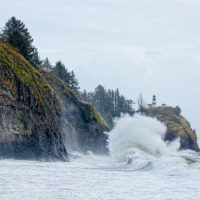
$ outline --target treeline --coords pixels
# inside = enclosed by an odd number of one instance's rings
[[[113,127],[113,119],[116,117],[120,117],[120,114],[125,113],[123,114],[127,113],[131,115],[133,115],[135,112],[133,108],[133,101],[130,99],[126,99],[121,93],[120,95],[119,89],[113,90],[106,90],[102,85],[98,85],[95,89],[94,92],[86,92],[86,90],[81,94],[81,98],[90,104],[91,104],[96,107],[96,108],[100,113],[102,116],[106,121],[110,127]]]
[[[69,87],[73,90],[76,95],[80,96],[81,93],[80,90],[78,79],[77,79],[73,70],[71,71],[69,71],[61,61],[56,62],[55,66],[54,66],[50,63],[48,58],[47,58],[41,62],[40,67],[48,71],[53,73],[57,76],[62,80],[67,83]]]
[[[48,58],[43,59],[45,60],[40,59],[39,54],[37,48],[33,44],[33,39],[28,30],[23,22],[19,20],[12,16],[1,30],[0,34],[0,38],[9,43],[14,47],[37,69],[42,68],[54,74],[67,83],[70,88],[75,92],[75,94],[90,104],[94,105],[102,116],[111,127],[113,126],[113,118],[119,117],[121,113],[128,113],[132,115],[134,112],[133,105],[133,101],[125,98],[122,94],[120,94],[119,90],[107,90],[101,85],[97,86],[94,92],[81,92],[80,89],[78,80],[75,75],[74,71],[69,71],[61,61],[57,61],[54,66],[50,63]]]

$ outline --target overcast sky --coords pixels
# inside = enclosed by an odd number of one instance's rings
[[[200,92],[200,0],[52,0],[0,0],[0,26],[2,27],[9,18],[13,16],[23,21],[29,30],[34,40],[34,44],[37,48],[42,58],[48,57],[53,64],[60,59],[68,69],[74,70],[82,89],[93,90],[99,83],[108,88],[114,89],[119,88],[124,95],[135,100],[141,91],[147,103],[151,102],[152,95],[156,94],[159,104],[164,103],[174,106],[179,105],[182,109],[184,115],[188,118],[191,123],[192,127],[198,131],[200,136],[200,110],[199,106]]]

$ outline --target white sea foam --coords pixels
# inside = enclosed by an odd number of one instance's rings
[[[200,194],[199,190],[200,170],[199,157],[198,153],[189,150],[183,151],[178,151],[179,145],[179,139],[169,144],[163,141],[166,131],[166,127],[157,120],[138,115],[133,118],[129,116],[124,116],[116,121],[116,126],[109,134],[109,146],[111,156],[97,156],[89,152],[85,155],[75,151],[70,157],[70,162],[46,162],[15,160],[0,160],[0,200],[19,200],[23,199],[30,200],[53,200],[57,199],[64,200],[108,200],[106,199],[115,200],[144,200],[148,199],[159,200],[200,200]],[[126,164],[130,159],[133,163]]]
[[[189,150],[183,151],[179,151],[180,143],[179,138],[172,142],[165,142],[164,139],[167,129],[165,125],[156,119],[140,115],[136,115],[132,117],[128,115],[125,115],[115,120],[115,126],[113,130],[109,134],[108,145],[110,152],[111,156],[115,158],[120,162],[124,162],[130,164],[132,170],[156,169],[161,169],[163,172],[163,167],[167,170],[181,169],[188,166],[188,164],[199,162],[199,157],[197,153]]]

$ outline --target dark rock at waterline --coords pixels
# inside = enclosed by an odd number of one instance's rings
[[[56,97],[55,93],[41,74],[24,59],[24,57],[19,54],[18,51],[0,39],[0,157],[8,158],[31,159],[54,159],[65,160],[67,157],[67,152],[65,147],[60,129],[61,123],[61,111],[62,109],[60,100]]]
[[[179,137],[180,139],[180,149],[190,149],[195,151],[199,151],[199,149],[197,141],[197,136],[195,130],[192,130],[192,129],[188,121],[178,112],[176,108],[170,107],[154,107],[156,108],[151,108],[146,110],[145,113],[147,116],[156,117],[157,119],[165,124],[167,128],[167,131],[165,139],[167,141],[172,141],[177,138]]]

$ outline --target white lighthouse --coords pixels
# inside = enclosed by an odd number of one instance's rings
[[[152,107],[156,107],[156,95],[153,95],[152,102]]]

